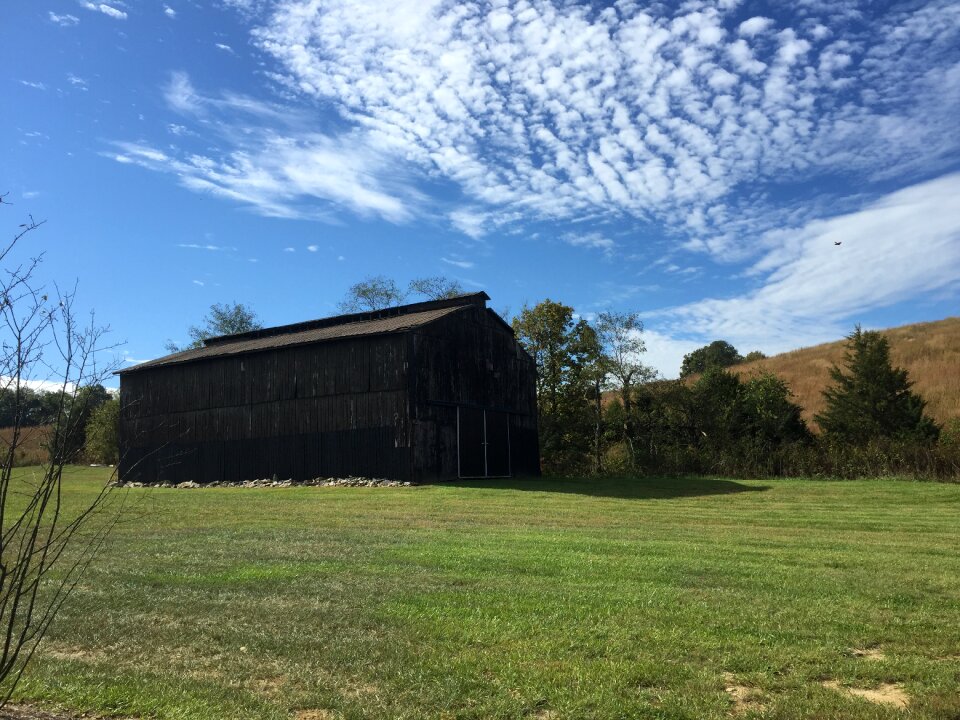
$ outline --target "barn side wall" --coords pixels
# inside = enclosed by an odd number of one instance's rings
[[[409,335],[411,418],[414,454],[412,458],[414,478],[418,480],[452,479],[458,477],[457,442],[457,407],[465,407],[508,413],[509,419],[512,475],[536,475],[540,474],[536,402],[536,370],[532,359],[519,346],[510,330],[481,305],[476,305],[417,330]]]
[[[411,474],[411,430],[408,420],[407,393],[408,385],[406,336],[395,335],[361,338],[212,359],[121,374],[121,476],[124,480],[149,482],[228,481],[270,477],[302,479],[324,476],[359,475],[409,479]]]

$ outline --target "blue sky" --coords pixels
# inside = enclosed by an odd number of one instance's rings
[[[683,353],[717,338],[772,353],[841,337],[857,323],[881,327],[956,315],[960,284],[960,7],[956,2],[867,3],[809,0],[789,2],[578,3],[540,0],[457,3],[428,0],[249,0],[142,2],[48,1],[13,4],[0,27],[2,188],[13,205],[0,216],[11,232],[27,213],[48,221],[19,252],[45,252],[42,275],[48,282],[79,283],[79,303],[110,325],[127,363],[161,356],[166,340],[182,341],[214,301],[250,304],[268,326],[332,314],[348,286],[367,275],[386,274],[403,283],[416,276],[444,274],[491,295],[493,308],[517,310],[547,297],[567,303],[586,316],[608,308],[643,312],[650,363],[675,377]]]

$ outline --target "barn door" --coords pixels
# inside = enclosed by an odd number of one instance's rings
[[[458,473],[461,478],[505,477],[512,474],[510,451],[509,418],[507,413],[462,407],[458,407]]]

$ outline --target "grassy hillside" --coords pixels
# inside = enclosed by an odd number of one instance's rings
[[[45,446],[48,438],[53,428],[52,424],[43,426],[21,428],[21,434],[15,454],[13,466],[20,467],[40,464],[47,461],[49,454]],[[13,435],[13,427],[0,428],[0,451],[7,452]]]
[[[939,321],[902,326],[882,331],[890,342],[892,362],[908,370],[915,389],[928,401],[928,411],[939,423],[960,416],[960,316]],[[784,378],[790,386],[798,402],[805,410],[805,418],[811,423],[813,415],[823,409],[822,391],[829,383],[829,369],[835,363],[840,364],[846,343],[841,341],[801,349],[737,366],[731,369],[745,375],[759,371],[770,371]]]
[[[501,719],[538,720],[632,718],[719,720],[746,718],[877,720],[906,717],[928,719],[960,717],[960,553],[956,553],[960,485],[887,481],[830,482],[644,478],[488,481],[396,489],[351,488],[126,490],[128,521],[121,523],[52,631],[19,689],[16,698],[105,714],[169,720]],[[79,508],[107,477],[107,469],[76,468],[68,476],[66,500]]]

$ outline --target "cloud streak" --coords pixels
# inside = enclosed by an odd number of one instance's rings
[[[297,124],[301,114],[245,96],[229,94],[211,98],[198,92],[185,72],[175,72],[164,89],[164,96],[171,109],[197,120],[207,129],[203,153],[175,147],[163,151],[148,144],[123,141],[113,143],[118,152],[104,153],[115,160],[175,175],[184,187],[244,203],[265,216],[333,221],[337,209],[345,209],[362,217],[380,217],[396,224],[411,220],[421,196],[404,183],[405,174],[389,150],[372,146],[360,129],[335,135],[316,132]],[[177,135],[185,136],[192,133],[188,128],[177,124]],[[257,121],[252,123],[237,117],[237,113]]]
[[[128,16],[126,12],[105,3],[97,3],[81,0],[80,5],[84,8],[88,10],[101,13],[115,19],[122,20],[126,20]]]

